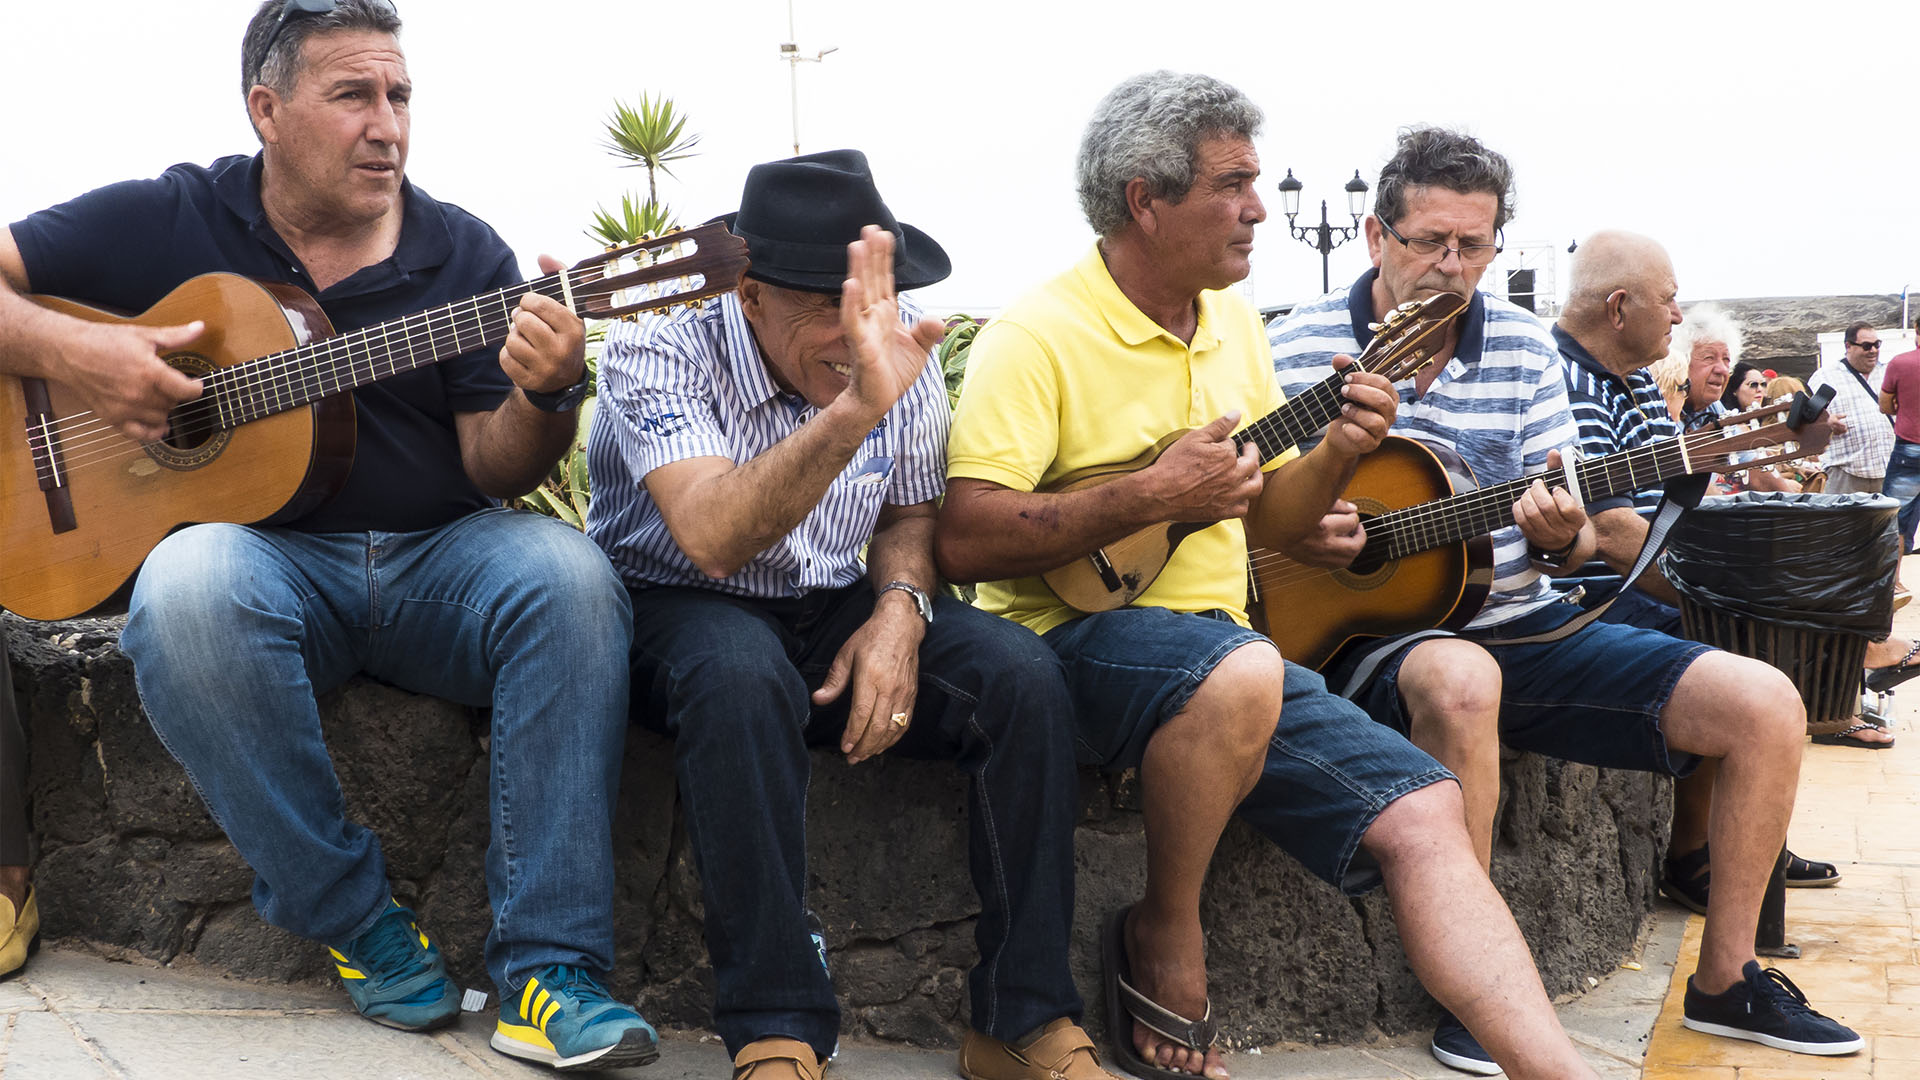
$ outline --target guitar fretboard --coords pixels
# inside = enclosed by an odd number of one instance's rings
[[[1536,480],[1543,482],[1550,491],[1569,487],[1564,471],[1551,471],[1388,512],[1366,520],[1367,537],[1359,563],[1397,559],[1492,533],[1513,523],[1512,506]],[[1725,468],[1731,452],[1711,445],[1725,440],[1726,433],[1713,429],[1684,436],[1665,439],[1639,448],[1576,462],[1573,467],[1583,501],[1632,492],[1658,484],[1672,477]]]
[[[325,398],[386,377],[458,356],[504,341],[520,297],[532,291],[562,301],[561,274],[554,274],[404,317],[222,368],[205,376],[203,399],[214,404],[217,428],[228,429]]]

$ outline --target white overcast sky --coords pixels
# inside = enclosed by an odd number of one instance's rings
[[[1673,254],[1683,298],[1920,291],[1920,5],[1907,0],[1424,3],[1136,2],[794,0],[802,52],[838,47],[824,62],[799,68],[801,149],[862,148],[895,214],[931,232],[953,256],[955,276],[922,295],[936,309],[994,308],[1078,258],[1091,238],[1071,192],[1075,145],[1091,105],[1121,77],[1156,67],[1208,72],[1240,86],[1268,112],[1260,149],[1271,219],[1258,231],[1252,292],[1262,305],[1305,299],[1320,291],[1320,256],[1286,234],[1274,185],[1290,166],[1307,186],[1304,221],[1325,197],[1344,221],[1342,186],[1356,169],[1372,184],[1400,126],[1423,121],[1467,128],[1516,164],[1518,196],[1508,245],[1551,245],[1563,285],[1568,241],[1604,227],[1628,227],[1660,238]],[[530,271],[538,251],[578,259],[594,249],[582,232],[595,208],[645,184],[641,171],[619,169],[599,145],[611,101],[664,91],[688,111],[704,142],[662,190],[689,225],[734,207],[747,166],[791,153],[786,0],[668,3],[646,0],[398,0],[415,89],[410,177],[436,197],[463,205],[498,228]],[[238,40],[254,5],[246,0],[0,2],[1,222],[98,185],[254,148],[238,85]],[[1366,265],[1363,240],[1333,253],[1336,286]]]

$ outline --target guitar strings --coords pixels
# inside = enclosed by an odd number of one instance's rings
[[[243,419],[241,423],[304,405],[317,398],[423,364],[399,365],[396,338],[412,361],[414,345],[424,343],[430,351],[437,336],[451,332],[457,348],[463,329],[483,334],[483,339],[496,335],[501,322],[510,322],[515,308],[505,302],[532,291],[560,299],[547,290],[566,292],[562,277],[586,279],[571,286],[575,296],[599,299],[629,286],[606,287],[605,263],[566,270],[430,310],[312,342],[219,369],[203,377],[203,384],[219,379],[200,397],[175,408],[174,414],[179,421],[197,421],[219,412],[223,404],[247,405],[247,394],[270,390],[278,400],[310,395],[306,400]],[[53,437],[60,441],[59,471],[71,471],[142,453],[150,443],[134,442],[89,409],[49,422]],[[391,370],[379,372],[381,356],[367,356],[369,377],[358,382],[340,382],[336,365],[333,389],[326,391],[326,373],[309,362],[350,359],[354,349],[383,348]],[[56,467],[52,462],[36,459],[36,475],[44,481]],[[29,431],[29,446],[43,445],[40,427]],[[498,315],[482,309],[481,304],[501,304]],[[352,362],[347,370],[357,374],[361,365]],[[671,260],[655,265],[670,266],[682,260]],[[679,278],[700,271],[681,271]],[[252,403],[267,404],[263,396]],[[223,430],[237,425],[219,424]]]

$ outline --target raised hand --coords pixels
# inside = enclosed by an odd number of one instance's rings
[[[901,322],[893,271],[894,235],[870,224],[862,229],[861,239],[848,245],[849,274],[843,285],[840,311],[843,334],[853,354],[848,394],[876,415],[884,414],[904,395],[921,373],[945,331],[939,320],[924,318],[910,328]]]
[[[1236,410],[1179,437],[1153,464],[1138,474],[1166,507],[1165,520],[1210,522],[1245,516],[1263,485],[1257,448],[1249,441],[1243,448],[1231,437],[1241,418]]]

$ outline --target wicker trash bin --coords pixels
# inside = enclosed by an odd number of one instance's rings
[[[1751,493],[1708,498],[1679,522],[1660,566],[1678,594],[1686,634],[1696,640],[1769,663],[1786,674],[1802,695],[1811,734],[1838,731],[1858,715],[1866,646],[1891,631],[1892,589],[1901,553],[1896,521],[1898,502],[1880,495]]]

